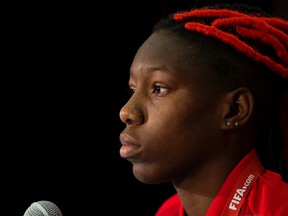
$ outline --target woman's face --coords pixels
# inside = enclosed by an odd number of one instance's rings
[[[219,101],[220,93],[214,92],[209,92],[208,87],[205,86],[205,80],[199,78],[200,70],[187,57],[187,50],[192,48],[175,36],[164,32],[159,32],[153,34],[145,41],[136,54],[131,66],[129,85],[133,92],[132,96],[120,111],[120,118],[127,125],[120,136],[122,146],[120,150],[120,156],[130,161],[133,165],[133,172],[136,178],[145,183],[159,183],[172,180],[177,181],[183,179],[188,175],[193,175],[206,163],[218,153],[221,149],[217,144],[217,140],[221,118]]]

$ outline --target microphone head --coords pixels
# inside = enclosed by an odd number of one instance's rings
[[[44,200],[41,200],[43,201],[34,202],[31,204],[29,208],[25,211],[24,216],[62,216],[62,214],[59,208],[52,202]]]

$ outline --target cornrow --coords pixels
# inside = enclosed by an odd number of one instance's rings
[[[154,31],[163,28],[172,28],[175,32],[182,31],[181,28],[175,27],[177,23],[180,27],[184,25],[184,29],[193,32],[199,33],[216,39],[228,45],[238,52],[243,54],[255,62],[264,66],[267,70],[272,72],[278,77],[282,79],[283,87],[280,91],[284,90],[280,100],[280,104],[277,108],[279,112],[279,117],[277,125],[275,128],[279,128],[281,132],[280,142],[283,143],[281,151],[282,158],[275,160],[280,160],[281,165],[280,172],[282,172],[283,178],[288,181],[288,118],[288,89],[287,85],[288,73],[288,21],[278,17],[271,17],[258,8],[250,8],[243,5],[234,5],[233,9],[230,5],[214,5],[216,6],[205,7],[188,11],[176,12],[171,17],[174,23],[169,21],[169,16],[161,22],[154,26]],[[274,131],[274,135],[278,133]]]

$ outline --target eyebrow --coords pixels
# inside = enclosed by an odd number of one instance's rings
[[[158,67],[152,66],[154,67],[145,67],[145,71],[149,73],[153,73],[157,72],[157,71],[166,73],[173,74],[173,72],[166,67]],[[130,75],[132,75],[132,71],[130,71]]]

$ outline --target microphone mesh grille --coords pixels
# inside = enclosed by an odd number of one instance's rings
[[[43,201],[40,201],[32,203],[30,207],[25,211],[24,216],[62,216],[62,214],[59,208],[53,203],[49,201],[41,200]]]

